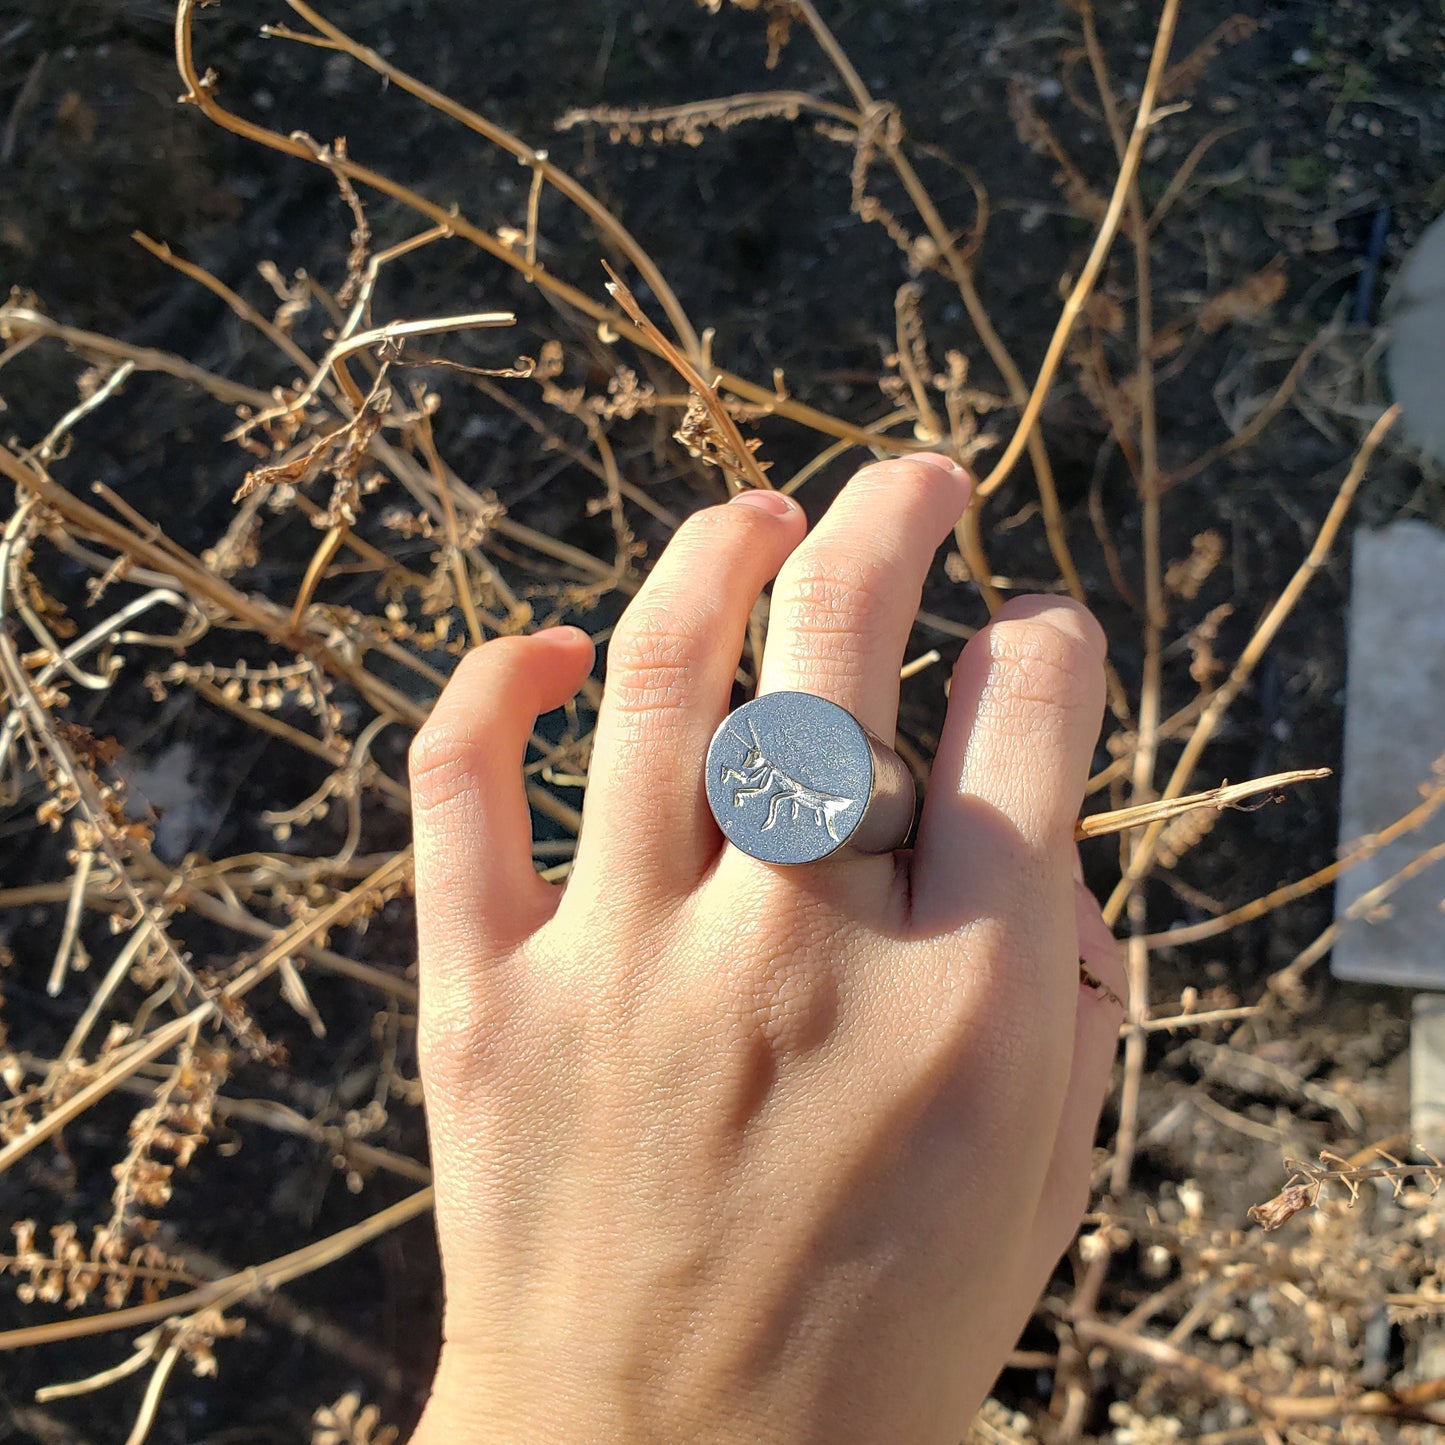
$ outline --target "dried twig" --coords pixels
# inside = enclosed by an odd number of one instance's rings
[[[1178,795],[1189,778],[1227,710],[1247,682],[1304,591],[1329,554],[1375,452],[1399,416],[1399,406],[1392,407],[1381,415],[1369,432],[1348,471],[1304,561],[1257,628],[1224,684],[1210,697],[1163,792],[1166,799]],[[1151,825],[1140,841],[1124,877],[1105,905],[1105,919],[1116,920],[1127,898],[1151,865],[1164,824],[1160,822]]]
[[[1075,830],[1075,838],[1080,840],[1124,832],[1133,828],[1158,824],[1194,810],[1210,808],[1221,811],[1228,808],[1237,808],[1247,800],[1268,793],[1273,801],[1280,801],[1280,790],[1298,783],[1330,777],[1331,769],[1317,768],[1292,771],[1252,780],[1242,784],[1223,784],[1216,788],[1178,798],[1163,800],[1090,816],[1081,820]]]
[[[1272,391],[1249,402],[1225,442],[1178,460],[1160,458],[1159,389],[1207,353],[1204,335],[1257,319],[1284,285],[1276,266],[1177,302],[1168,223],[1206,187],[1190,183],[1230,126],[1200,135],[1146,213],[1138,175],[1164,99],[1196,88],[1213,51],[1249,32],[1233,22],[1169,67],[1178,0],[1161,0],[1151,60],[1132,118],[1114,85],[1088,0],[1078,2],[1063,91],[1115,145],[1113,175],[1096,176],[1040,96],[1015,100],[1020,132],[1058,168],[1066,207],[1097,226],[1030,386],[984,302],[991,201],[978,175],[907,133],[901,109],[873,92],[813,0],[736,1],[766,11],[774,60],[790,26],[816,44],[838,91],[829,100],[782,88],[656,108],[569,111],[620,141],[698,143],[708,132],[768,119],[813,127],[847,155],[847,207],[898,248],[881,364],[841,369],[840,416],[799,401],[781,368],[760,385],[712,363],[712,332],[694,325],[658,261],[600,197],[516,134],[432,89],[296,0],[305,28],[270,27],[273,38],[350,58],[527,169],[495,229],[352,158],[345,144],[267,128],[228,111],[192,53],[198,0],[177,0],[176,56],[187,101],[226,131],[328,172],[341,196],[350,245],[335,287],[261,263],[279,306],[272,314],[165,245],[137,236],[152,256],[218,298],[267,348],[260,385],[218,376],[179,357],[56,324],[23,294],[0,306],[0,363],[53,364],[64,346],[88,365],[77,404],[0,453],[17,501],[0,547],[1,635],[0,789],[13,809],[32,809],[44,861],[0,892],[0,909],[44,909],[52,921],[39,976],[76,1004],[62,1048],[34,1049],[24,1006],[0,1025],[0,1174],[52,1144],[105,1099],[144,1098],[89,1250],[66,1219],[40,1247],[31,1220],[0,1264],[27,1297],[81,1304],[102,1286],[110,1310],[0,1335],[1,1349],[146,1328],[120,1364],[43,1392],[54,1400],[147,1375],[131,1440],[151,1429],[180,1358],[205,1366],[214,1343],[241,1325],[222,1313],[320,1266],[430,1208],[429,1189],[257,1269],[224,1273],[119,1242],[147,1221],[214,1121],[286,1134],[357,1192],[431,1176],[385,1127],[420,1101],[412,1057],[416,987],[407,959],[367,947],[360,927],[409,886],[408,791],[394,764],[462,652],[491,636],[579,619],[603,642],[615,607],[639,586],[638,557],[717,487],[770,486],[750,432],[763,422],[796,492],[858,447],[877,457],[928,445],[969,461],[997,438],[1004,448],[959,527],[947,575],[991,607],[1014,586],[1084,596],[1040,415],[1065,357],[1106,439],[1095,461],[1089,504],[1110,576],[1140,617],[1139,648],[1109,675],[1110,761],[1089,783],[1114,805],[1081,821],[1078,838],[1128,834],[1110,922],[1128,917],[1132,995],[1112,1149],[1094,1171],[1112,1192],[1084,1241],[1073,1297],[1049,1301],[1038,1321],[1057,1343],[1016,1353],[1015,1367],[1054,1373],[1048,1428],[1058,1445],[1081,1438],[1104,1387],[1124,1410],[1130,1368],[1161,1388],[1244,1404],[1262,1433],[1337,1419],[1427,1419],[1434,1386],[1370,1392],[1349,1383],[1350,1353],[1367,1310],[1436,1308],[1420,1250],[1393,1224],[1350,1236],[1368,1275],[1344,1259],[1329,1210],[1291,1246],[1214,1226],[1189,1179],[1169,1177],[1169,1150],[1224,1128],[1251,1149],[1292,1136],[1284,1104],[1319,1103],[1337,1132],[1359,1129],[1366,1112],[1338,1076],[1312,1077],[1313,1057],[1256,1057],[1190,1036],[1151,1073],[1149,1036],[1243,1021],[1263,1040],[1340,925],[1316,938],[1254,1003],[1246,980],[1173,982],[1167,1006],[1148,997],[1154,946],[1206,940],[1314,890],[1431,816],[1442,790],[1328,867],[1230,911],[1180,866],[1224,809],[1256,805],[1326,771],[1308,768],[1183,795],[1228,712],[1332,546],[1391,412],[1371,429],[1300,569],[1226,673],[1219,582],[1226,529],[1204,524],[1189,555],[1166,570],[1164,514],[1182,483],[1275,432],[1333,332],[1316,334]],[[247,453],[243,493],[219,539],[193,555],[120,482],[84,493],[68,471],[98,422],[179,381],[235,412],[214,427]],[[122,813],[119,790],[148,754],[144,733],[122,757],[104,719],[143,683],[156,701],[154,749],[180,715],[188,738],[237,724],[278,784],[246,821],[273,829],[275,845],[214,857],[218,824],[173,855],[150,837],[158,819]],[[512,323],[503,310],[387,318],[387,267],[462,245],[553,305],[535,357],[478,367],[417,351],[418,336]],[[544,878],[570,869],[585,783],[600,685],[590,680],[558,729],[539,724],[524,771]],[[1227,1369],[1208,1357],[1232,1311],[1264,1290],[1277,1321],[1302,1311],[1290,1292],[1330,1313],[1337,1339],[1282,1367],[1292,1340]],[[1399,1213],[1439,1179],[1438,1167],[1331,1157],[1292,1176],[1280,1200],[1314,1202],[1325,1179],[1393,1188]],[[288,1006],[347,1053],[347,1080],[320,1086],[283,1061],[260,1024]],[[455,387],[544,455],[527,474],[452,447]],[[901,752],[920,781],[928,772],[938,652],[911,646]],[[548,225],[558,197],[584,219],[585,244],[614,258],[610,304]],[[217,1032],[273,1069],[286,1098],[228,1098]],[[1156,878],[1212,917],[1175,931],[1147,931],[1143,888]],[[415,234],[375,250],[363,197],[375,192],[424,220]],[[1027,455],[1037,496],[986,532],[987,504]],[[339,1035],[343,990],[376,1016],[365,1068]],[[961,231],[946,217],[922,174],[939,165],[973,209]],[[374,1431],[374,1415],[348,1396],[317,1416],[322,1432]],[[1108,515],[1116,464],[1137,488],[1137,562],[1126,545],[1132,518]],[[1227,1088],[1257,1099],[1219,1101],[1175,1070],[1229,1061]],[[967,640],[977,619],[934,605],[917,620],[933,636]],[[1441,855],[1426,849],[1351,911],[1360,916]],[[1133,1299],[1110,1271],[1131,1244],[1151,1285]],[[560,490],[533,514],[529,494],[577,486],[577,530],[558,525]],[[738,680],[755,680],[766,603],[755,609]],[[1157,1147],[1167,1183],[1141,1192],[1134,1159]],[[163,604],[181,613],[173,631],[140,632],[138,618]],[[949,335],[935,305],[940,281],[962,311]],[[636,276],[656,301],[657,325],[617,275]],[[1184,743],[1161,797],[1155,779],[1167,744]],[[997,1415],[979,1435],[1014,1442],[1022,1430]],[[385,1359],[350,1341],[347,1357],[387,1374]],[[1087,60],[1099,99],[1081,96],[1073,72]],[[1174,658],[1198,691],[1172,696]],[[1008,409],[1018,418],[1011,434],[981,424]],[[637,348],[640,375],[619,362],[620,342]],[[1133,254],[1108,268],[1119,230]],[[997,397],[970,378],[990,366]]]

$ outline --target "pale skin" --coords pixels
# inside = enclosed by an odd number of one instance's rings
[[[814,529],[776,494],[750,493],[692,516],[657,561],[610,642],[581,840],[565,889],[535,873],[522,766],[536,717],[567,702],[594,665],[590,639],[571,627],[489,642],[463,660],[411,752],[421,984],[419,1035],[445,1279],[444,1349],[417,1445],[470,1442],[955,1445],[994,1380],[1085,1209],[1093,1141],[1126,993],[1121,957],[1078,873],[1072,835],[1102,717],[1104,636],[1086,610],[1061,598],[1017,597],[962,650],[914,848],[887,855],[844,854],[800,869],[772,868],[726,846],[706,806],[701,769],[710,737],[726,713],[751,607],[776,577],[759,690],[808,690],[846,707],[878,737],[894,736],[903,659],[926,570],[969,499],[969,477],[943,458],[918,457],[864,467]],[[1080,960],[1103,987],[1081,986]]]

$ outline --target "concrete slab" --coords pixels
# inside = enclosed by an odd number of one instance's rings
[[[1391,394],[1403,407],[1403,431],[1407,440],[1438,462],[1445,463],[1445,316],[1445,217],[1440,217],[1425,232],[1401,268],[1389,297],[1390,338],[1387,366]]]
[[[1423,522],[1405,519],[1377,532],[1360,531],[1355,539],[1349,641],[1341,829],[1342,846],[1393,821],[1419,802],[1419,784],[1430,777],[1432,765],[1445,751],[1445,534]],[[1343,979],[1445,990],[1445,865],[1427,870],[1392,894],[1385,915],[1344,928],[1332,954],[1332,970]],[[1427,846],[1445,841],[1444,809],[1416,833],[1399,840],[1343,875],[1336,890],[1336,917],[1340,917],[1364,892],[1377,886]]]
[[[1415,999],[1411,1044],[1411,1132],[1414,1144],[1429,1150],[1438,1157],[1445,1158],[1445,994],[1421,993]],[[1441,1335],[1441,1346],[1445,1349],[1445,1335]],[[1442,1373],[1445,1373],[1445,1358],[1442,1358]]]

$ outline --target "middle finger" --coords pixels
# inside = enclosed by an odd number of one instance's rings
[[[758,692],[801,691],[820,695],[851,712],[865,728],[890,744],[896,731],[900,668],[932,558],[967,504],[972,484],[967,473],[946,457],[928,452],[867,465],[844,489],[817,527],[785,564],[775,586]]]

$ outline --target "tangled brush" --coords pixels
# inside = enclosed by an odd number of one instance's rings
[[[264,1312],[396,1395],[398,1370],[368,1339],[292,1305],[282,1287],[363,1252],[431,1209],[416,1067],[405,749],[461,654],[491,637],[576,621],[600,640],[683,515],[746,486],[808,495],[858,458],[942,448],[974,468],[978,492],[925,595],[898,750],[925,777],[942,708],[938,664],[1010,590],[1036,584],[1096,602],[1106,587],[1138,634],[1110,681],[1110,726],[1078,838],[1119,840],[1106,916],[1127,938],[1131,994],[1116,1101],[1098,1151],[1098,1205],[974,1434],[992,1441],[1112,1432],[1120,1441],[1369,1438],[1439,1419],[1445,1383],[1369,1375],[1381,1318],[1414,1341],[1442,1305],[1438,1160],[1397,1139],[1366,1143],[1360,1083],[1379,1060],[1343,1062],[1349,1089],[1275,1056],[1310,1004],[1306,982],[1338,924],[1255,983],[1207,977],[1166,993],[1156,969],[1330,885],[1343,870],[1421,827],[1445,801],[1445,773],[1422,780],[1419,805],[1324,868],[1172,928],[1150,916],[1159,890],[1189,901],[1188,863],[1251,809],[1325,774],[1317,767],[1216,784],[1210,753],[1332,549],[1395,414],[1367,397],[1356,446],[1277,594],[1239,639],[1222,532],[1190,521],[1185,553],[1167,557],[1169,498],[1228,467],[1342,363],[1339,326],[1310,335],[1220,437],[1184,456],[1161,439],[1160,389],[1212,364],[1211,343],[1267,319],[1287,292],[1281,261],[1157,305],[1152,278],[1164,249],[1190,246],[1191,185],[1222,136],[1209,131],[1146,188],[1151,147],[1255,21],[1236,16],[1172,60],[1179,0],[1162,4],[1147,71],[1129,91],[1112,74],[1089,0],[1072,4],[1062,93],[1108,137],[1114,180],[1104,188],[1027,85],[1012,87],[1008,114],[1020,150],[1051,168],[1059,204],[1090,233],[1058,286],[1059,312],[1028,370],[987,304],[991,201],[975,173],[911,135],[900,107],[875,95],[811,0],[731,0],[763,23],[770,72],[808,43],[827,68],[827,87],[764,90],[662,107],[579,106],[559,117],[559,135],[626,149],[701,148],[745,126],[794,127],[834,149],[849,223],[891,247],[891,329],[863,386],[836,390],[728,356],[614,208],[541,149],[409,74],[299,0],[268,36],[368,71],[523,168],[525,195],[451,205],[329,142],[243,117],[197,58],[197,0],[177,0],[176,59],[186,102],[225,131],[331,176],[348,232],[344,267],[329,281],[262,262],[263,302],[148,236],[138,243],[227,308],[266,362],[243,380],[175,354],[63,324],[19,291],[0,307],[0,365],[77,366],[75,404],[37,436],[0,446],[13,499],[0,543],[0,788],[37,877],[0,890],[6,914],[44,910],[47,956],[6,958],[11,979],[47,1005],[0,1011],[0,1173],[24,1183],[34,1214],[14,1214],[0,1268],[39,1321],[0,1334],[0,1349],[60,1360],[64,1341],[126,1333],[134,1348],[116,1365],[37,1392],[39,1404],[144,1378],[127,1445],[153,1429],[179,1361],[210,1375],[250,1316]],[[235,1150],[279,1147],[292,1140],[342,1179],[353,1221],[252,1265],[218,1265],[187,1238],[203,1175]],[[228,508],[157,510],[81,473],[88,431],[164,393],[182,398],[200,431],[232,448],[212,463]],[[1212,1218],[1192,1178],[1141,1176],[1140,1158],[1200,1127],[1328,1146],[1321,1163],[1299,1163],[1249,1231]],[[540,871],[567,876],[601,686],[592,683],[536,743],[526,768]],[[392,278],[462,249],[484,260],[504,305],[393,316]],[[1046,410],[1061,394],[1088,415],[1101,460],[1085,499],[1062,488]],[[61,1214],[48,1161],[96,1134],[114,1146],[105,1165],[79,1158],[110,1199],[86,1224]],[[477,464],[464,417],[531,439],[529,485],[506,497]],[[386,1441],[378,1409],[350,1390],[308,1414],[318,1441]],[[1103,483],[1120,466],[1136,517],[1126,546]],[[1375,892],[1362,914],[1439,857],[1433,848]],[[548,236],[561,202],[584,236],[568,248]],[[756,614],[741,679],[754,678],[766,626]],[[964,182],[945,205],[934,171]],[[165,741],[182,716],[193,741]]]

